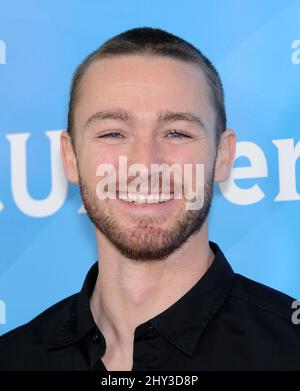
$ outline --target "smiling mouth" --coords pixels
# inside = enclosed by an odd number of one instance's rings
[[[118,198],[123,201],[130,203],[141,204],[155,204],[164,203],[173,199],[174,197],[173,193],[169,194],[165,193],[157,194],[148,194],[150,195],[135,193],[118,193]]]

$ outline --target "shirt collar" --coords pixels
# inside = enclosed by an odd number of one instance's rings
[[[137,327],[137,331],[150,324],[166,339],[187,354],[191,356],[202,333],[209,321],[213,317],[224,302],[229,293],[231,287],[233,283],[235,275],[232,269],[218,245],[210,241],[210,246],[215,255],[214,259],[210,267],[191,289],[175,303],[165,310],[153,318]],[[105,341],[93,318],[90,306],[90,300],[98,275],[98,262],[95,262],[89,270],[78,296],[68,314],[63,325],[59,330],[49,347],[50,349],[63,347],[80,340],[93,329],[102,340],[102,345],[105,346]]]
[[[98,328],[94,320],[90,307],[90,300],[98,275],[98,261],[96,261],[89,270],[86,276],[81,290],[72,304],[70,310],[64,320],[63,324],[59,329],[49,346],[49,349],[63,347],[76,342],[81,339],[92,330],[98,331]]]
[[[220,308],[228,295],[234,281],[235,275],[232,269],[218,245],[210,241],[210,246],[215,255],[213,262],[206,272],[190,290],[175,303],[163,312],[152,319],[152,323],[164,337],[184,352],[191,356],[203,331],[209,322]]]

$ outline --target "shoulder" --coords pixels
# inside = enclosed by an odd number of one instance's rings
[[[0,337],[0,370],[6,367],[8,363],[13,360],[17,361],[26,359],[26,355],[31,355],[33,352],[38,358],[38,354],[46,349],[52,337],[61,326],[65,319],[72,311],[77,300],[78,294],[77,293],[58,302],[45,310],[30,321],[8,332]]]
[[[235,283],[230,293],[230,298],[235,301],[257,313],[259,313],[291,322],[292,314],[295,309],[293,305],[295,299],[288,295],[280,291],[236,273]]]

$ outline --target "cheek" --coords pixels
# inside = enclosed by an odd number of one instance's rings
[[[182,168],[186,165],[190,165],[194,168],[197,164],[203,164],[205,170],[209,169],[211,165],[212,155],[207,148],[200,148],[196,146],[188,147],[182,147],[177,148],[172,148],[166,156],[168,156],[168,163],[170,164],[174,163],[181,164]]]
[[[179,163],[181,167],[183,178],[185,185],[190,187],[194,192],[198,188],[206,183],[208,178],[211,174],[211,172],[213,165],[213,155],[211,151],[210,153],[208,149],[199,148],[192,151],[184,151],[178,152],[172,157],[174,163]]]
[[[79,159],[79,169],[81,178],[87,183],[88,183],[90,187],[95,188],[100,179],[107,175],[107,170],[110,169],[111,165],[117,170],[118,164],[118,155],[113,154],[107,151],[103,148],[96,148],[95,146],[91,146],[83,150],[82,149]],[[104,173],[104,175],[97,175],[97,169],[99,174],[99,167]]]

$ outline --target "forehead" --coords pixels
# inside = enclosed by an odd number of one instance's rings
[[[75,112],[75,116],[78,126],[82,126],[84,120],[98,110],[107,110],[116,107],[122,107],[127,110],[135,112],[139,118],[154,118],[156,112],[164,110],[191,111],[200,114],[208,126],[214,122],[214,113],[209,96],[209,89],[205,74],[199,66],[168,57],[144,55],[126,55],[109,58],[105,58],[96,61],[89,66],[80,82],[78,98]]]

